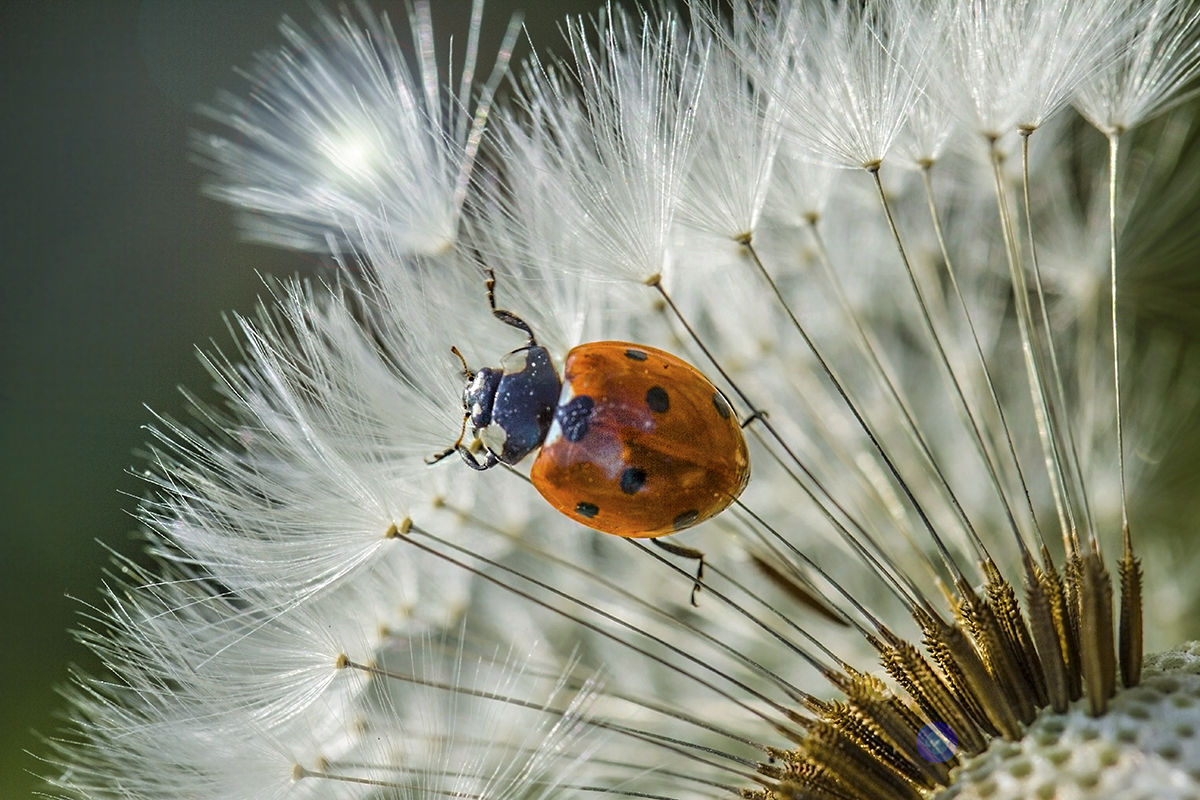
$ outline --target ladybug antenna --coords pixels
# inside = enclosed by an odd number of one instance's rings
[[[462,445],[462,441],[465,436],[466,423],[471,413],[466,406],[466,402],[464,397],[464,412],[459,434],[454,444],[444,450],[425,458],[425,463],[430,466],[439,462],[460,449]],[[465,379],[469,382],[474,379],[474,374],[470,369],[465,359],[456,346],[452,346],[450,350],[458,359],[462,366]]]
[[[466,422],[469,416],[469,412],[463,414],[462,424],[458,438],[453,445],[440,452],[424,458],[426,465],[433,465],[443,460],[449,456],[459,451],[462,446],[462,441],[465,435]],[[457,354],[457,350],[453,351]]]
[[[474,379],[475,375],[470,369],[465,359],[456,346],[452,346],[450,349],[452,353],[458,358],[462,365],[464,375],[466,380],[470,381]]]
[[[528,346],[537,346],[536,338],[530,326],[520,317],[514,313],[504,309],[497,308],[495,297],[495,279],[494,270],[488,266],[485,270],[487,275],[486,286],[488,301],[494,317],[502,322],[525,332],[528,337]]]

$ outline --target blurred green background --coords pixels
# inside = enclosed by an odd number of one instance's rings
[[[143,404],[176,417],[183,412],[177,384],[200,389],[210,384],[194,356],[195,343],[227,339],[221,312],[250,310],[261,286],[256,270],[280,275],[317,268],[301,255],[238,242],[228,209],[200,196],[201,172],[190,162],[186,142],[195,103],[211,99],[218,88],[244,89],[231,67],[249,64],[252,52],[279,44],[275,26],[282,12],[308,22],[313,16],[307,2],[204,0],[75,0],[55,2],[6,2],[0,9],[0,181],[5,197],[0,215],[0,303],[0,520],[4,547],[0,565],[0,800],[29,797],[37,785],[38,762],[26,752],[42,750],[35,732],[52,734],[60,702],[55,693],[73,663],[92,665],[68,634],[82,603],[95,602],[107,559],[104,547],[130,552],[137,481],[128,474],[150,415]],[[1146,318],[1161,318],[1167,303],[1175,327],[1194,336],[1200,314],[1194,301],[1197,226],[1194,201],[1166,226],[1172,257],[1154,259],[1134,303]],[[502,28],[514,8],[524,8],[535,42],[557,43],[556,27],[563,14],[592,10],[597,0],[489,0],[487,20]],[[1196,507],[1190,444],[1182,436],[1158,508],[1170,518],[1192,518]],[[434,0],[440,33],[462,34],[468,0]],[[400,17],[404,5],[375,3]]]
[[[26,752],[43,750],[35,733],[52,734],[61,703],[55,692],[73,664],[92,665],[68,634],[82,603],[95,602],[108,558],[104,546],[130,553],[137,480],[130,476],[150,415],[144,405],[179,417],[184,407],[176,386],[202,389],[211,383],[194,356],[196,343],[227,340],[222,311],[249,311],[263,287],[255,271],[284,275],[315,267],[299,254],[239,242],[228,209],[199,195],[202,172],[188,159],[188,129],[201,123],[192,109],[221,88],[245,91],[232,67],[249,65],[253,52],[281,44],[276,26],[283,12],[306,24],[314,18],[305,0],[45,0],[0,3],[0,264],[0,542],[0,800],[31,797],[39,764]],[[532,34],[539,42],[557,41],[557,24],[564,14],[595,10],[598,0],[488,0],[487,16],[493,50],[513,10],[523,8]],[[433,0],[439,34],[464,35],[470,0]],[[371,3],[403,20],[404,3]]]

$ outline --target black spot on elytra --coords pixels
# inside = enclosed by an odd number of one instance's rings
[[[722,419],[729,419],[731,415],[731,410],[725,398],[718,392],[714,392],[712,396],[712,402],[717,412]]]
[[[589,421],[594,407],[594,401],[590,396],[582,395],[573,398],[566,404],[560,407],[557,412],[558,421],[562,429],[564,438],[570,442],[578,442],[587,434]]]
[[[647,476],[645,470],[635,467],[628,467],[622,473],[620,479],[620,486],[622,491],[627,494],[633,494],[637,492],[644,486]]]
[[[673,529],[677,531],[692,526],[698,520],[699,514],[698,510],[692,509],[678,515],[673,521]]]
[[[660,413],[666,413],[669,409],[670,405],[668,393],[662,387],[656,386],[648,390],[645,397],[646,403],[653,412]]]
[[[575,512],[581,516],[591,519],[595,517],[599,511],[599,507],[593,503],[583,502],[578,502],[575,508]]]
[[[634,349],[626,349],[624,354],[629,359],[637,361],[646,361],[648,357],[648,354],[642,351]]]

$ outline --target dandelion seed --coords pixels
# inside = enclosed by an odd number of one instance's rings
[[[290,49],[262,55],[250,78],[256,87],[248,100],[225,94],[220,106],[204,109],[205,114],[228,125],[239,137],[196,136],[196,149],[217,175],[209,193],[243,210],[242,225],[251,238],[296,249],[325,252],[330,235],[358,245],[364,236],[386,236],[404,253],[433,254],[452,246],[483,127],[496,85],[503,74],[516,31],[511,31],[494,71],[473,104],[476,53],[483,3],[473,5],[470,39],[457,90],[445,88],[436,61],[428,3],[415,3],[409,19],[416,58],[415,70],[387,17],[377,17],[361,3],[361,23],[320,11],[316,38],[286,18],[280,27]]]
[[[1075,102],[1081,113],[1095,126],[1106,133],[1125,131],[1165,110],[1170,103],[1179,102],[1181,90],[1185,88],[1200,67],[1200,35],[1196,10],[1183,3],[1165,0],[1137,3],[1121,9],[1129,23],[1123,31],[1127,37],[1109,64],[1094,75],[1077,92]]]
[[[566,74],[536,65],[525,74],[518,105],[544,129],[542,160],[530,166],[544,170],[566,189],[573,206],[590,224],[576,234],[585,236],[589,255],[582,264],[564,266],[592,275],[642,281],[666,271],[669,240],[683,186],[682,179],[690,163],[693,130],[704,65],[681,37],[678,20],[668,15],[663,21],[633,20],[621,10],[608,9],[612,19],[598,28],[599,46],[591,44],[587,23],[575,19],[568,24],[568,35],[575,62]]]
[[[877,797],[1184,797],[1197,791],[1194,644],[1143,660],[1138,499],[1154,478],[1145,454],[1174,434],[1161,408],[1192,409],[1199,394],[1194,357],[1166,339],[1152,359],[1115,359],[1107,322],[1120,217],[1113,212],[1117,170],[1080,162],[1062,137],[1066,101],[1152,39],[1159,77],[1191,70],[1194,17],[1164,3],[787,3],[769,15],[757,3],[737,8],[728,29],[708,10],[659,18],[609,10],[565,25],[570,61],[540,58],[516,70],[509,102],[493,107],[494,79],[474,87],[475,35],[457,89],[448,92],[431,61],[433,32],[418,5],[409,22],[420,47],[415,74],[399,54],[385,19],[321,17],[320,47],[289,23],[285,36],[304,50],[222,119],[250,141],[202,140],[219,193],[255,219],[250,232],[283,245],[325,249],[338,267],[325,283],[276,282],[258,315],[237,320],[238,354],[206,358],[224,396],[220,409],[197,405],[198,425],[159,420],[141,515],[155,567],[124,564],[81,634],[110,674],[80,679],[71,693],[73,728],[50,747],[59,794],[95,798],[740,796],[751,800],[875,800]],[[585,529],[550,508],[530,485],[527,462],[485,472],[428,460],[460,436],[465,365],[494,364],[522,335],[491,317],[484,276],[560,360],[573,345],[597,338],[633,341],[679,353],[714,381],[744,418],[754,477],[726,512],[676,537],[681,548],[702,548],[702,577],[672,554]],[[1179,81],[1158,77],[1144,114],[1172,103]],[[1176,640],[1156,606],[1145,613],[1155,646]],[[909,131],[902,153],[920,173],[881,169]],[[1190,592],[1152,563],[1154,591]],[[1000,140],[1022,127],[1018,169],[1013,144]]]
[[[736,241],[752,237],[761,216],[783,130],[783,108],[763,87],[755,85],[755,71],[739,65],[737,53],[750,49],[749,37],[757,28],[745,9],[738,7],[730,30],[708,14],[697,12],[700,41],[693,50],[705,65],[696,115],[694,161],[686,175],[684,193],[680,202],[680,222],[687,227]],[[728,39],[724,47],[716,43]]]
[[[1015,129],[1035,130],[1072,97],[1074,92],[1116,56],[1118,46],[1141,17],[1133,4],[1120,0],[1081,4],[1054,0],[1021,3],[1004,0],[983,0],[979,2],[943,4],[934,18],[941,24],[938,36],[954,68],[944,75],[943,96],[954,99],[964,120],[985,137],[997,138]]]
[[[874,2],[861,5],[796,2],[783,4],[768,41],[760,45],[773,55],[763,59],[757,82],[776,94],[786,110],[789,128],[797,143],[814,157],[841,166],[865,168],[880,163],[899,135],[913,105],[922,90],[921,73],[912,69],[924,56],[927,37],[914,9],[905,2]]]

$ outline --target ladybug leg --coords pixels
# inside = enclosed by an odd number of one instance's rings
[[[485,269],[487,274],[486,287],[489,305],[495,318],[526,333],[529,345],[537,345],[535,336],[530,326],[522,318],[507,310],[497,308],[495,297],[495,278],[493,269],[489,267]]]
[[[488,451],[483,462],[479,461],[469,448],[460,445],[456,448],[466,464],[476,471],[483,471],[492,468],[500,462],[494,453]]]
[[[649,541],[658,547],[671,554],[680,557],[694,560],[698,562],[697,570],[690,598],[690,602],[693,607],[699,607],[695,597],[702,587],[701,582],[704,576],[704,553],[700,550],[667,542],[659,538],[650,538]]]
[[[740,423],[740,427],[744,429],[757,420],[766,420],[769,416],[769,412],[759,409],[755,409],[745,420]]]

